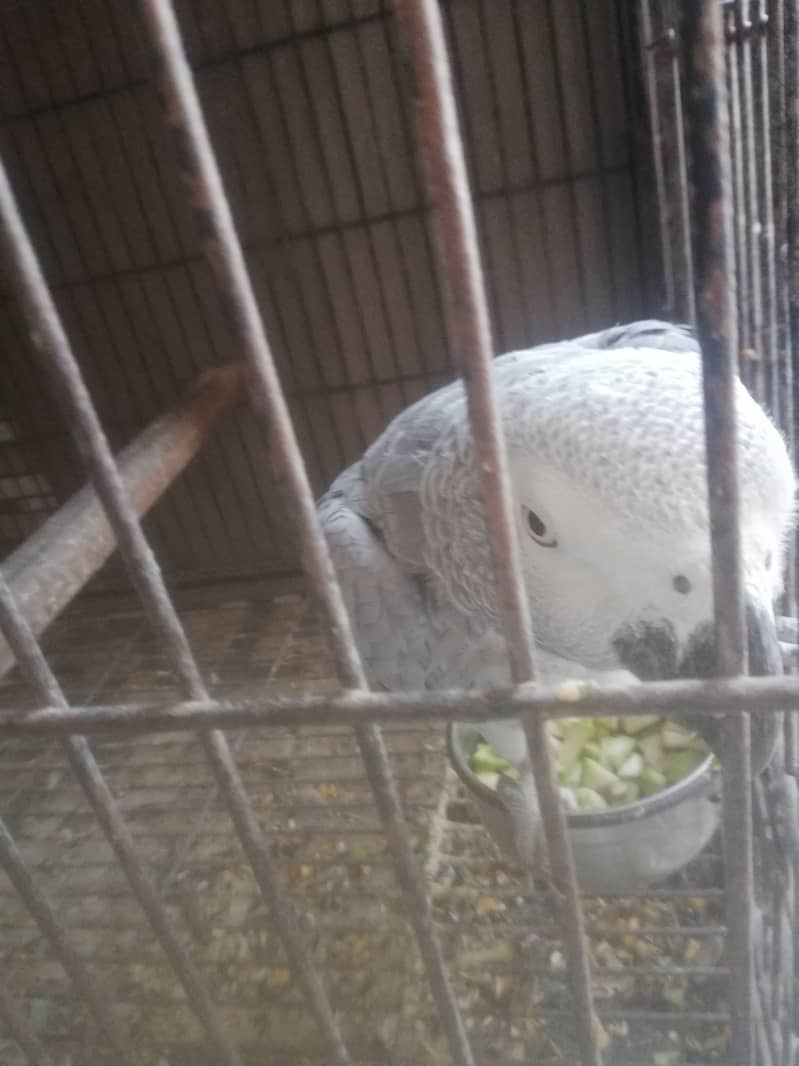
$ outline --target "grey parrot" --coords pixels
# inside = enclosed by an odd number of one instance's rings
[[[715,665],[712,589],[700,355],[697,341],[687,326],[644,320],[568,341],[512,352],[494,359],[492,368],[506,439],[524,582],[533,621],[540,678],[548,682],[593,678],[601,681],[712,676]],[[510,681],[463,384],[459,381],[426,396],[395,418],[359,461],[344,471],[318,503],[318,510],[370,682],[375,688],[409,690],[505,685]],[[787,542],[793,529],[795,476],[785,443],[766,413],[740,383],[736,397],[739,431],[742,548],[751,674],[782,672],[774,606],[783,588]],[[752,724],[753,770],[761,773],[774,754],[780,716],[755,715]],[[485,723],[485,736],[509,761],[523,765],[526,747],[519,722]],[[711,747],[718,749],[720,727],[710,719],[694,723]],[[521,781],[532,803],[531,779]]]

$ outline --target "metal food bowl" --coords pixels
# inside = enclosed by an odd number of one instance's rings
[[[720,776],[711,769],[712,760],[710,756],[685,778],[653,795],[622,806],[592,811],[567,812],[567,823],[580,889],[589,894],[622,894],[643,889],[682,869],[705,848],[720,824]],[[495,791],[483,783],[470,768],[469,759],[481,737],[478,724],[453,722],[448,726],[447,741],[450,759],[456,772],[474,798],[482,821],[489,833],[509,858],[543,874],[547,873],[546,847],[525,848],[526,854],[520,854],[510,812]],[[543,841],[543,831],[536,835]]]

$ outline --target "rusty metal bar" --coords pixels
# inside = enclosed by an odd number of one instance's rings
[[[48,899],[35,882],[4,822],[0,818],[0,864],[45,938],[48,942],[111,1047],[125,1066],[137,1066],[120,1023],[114,1019],[111,1003],[90,978],[78,953],[66,935]]]
[[[434,211],[440,269],[450,295],[447,305],[450,327],[466,391],[485,516],[493,558],[496,583],[513,678],[517,682],[535,679],[532,625],[522,583],[503,436],[491,371],[494,352],[476,228],[440,10],[435,0],[396,0],[396,9],[416,79],[418,128],[425,164],[425,175]],[[552,895],[562,923],[576,1018],[578,1046],[584,1066],[599,1066],[604,1033],[594,1011],[583,917],[565,819],[549,746],[546,720],[540,717],[523,719],[548,847],[555,891]]]
[[[277,479],[288,487],[287,502],[293,507],[301,541],[303,566],[322,607],[343,686],[366,691],[367,683],[339,586],[317,517],[312,493],[230,211],[170,0],[142,0],[142,10],[157,59],[156,73],[167,120],[176,137],[180,169],[199,220],[205,251],[236,335],[252,366],[252,393],[256,408],[267,422]],[[366,771],[396,861],[399,880],[410,902],[410,916],[453,1056],[456,1062],[470,1066],[475,1060],[443,958],[423,880],[414,857],[410,837],[380,731],[373,723],[358,726],[357,739]]]
[[[729,99],[732,147],[732,172],[735,212],[734,230],[737,279],[739,283],[737,307],[739,336],[743,337],[748,345],[751,332],[751,318],[749,292],[749,273],[745,177],[746,171],[741,104],[739,64],[736,24],[736,8],[731,4],[724,7],[725,30],[728,52]],[[750,375],[751,363],[747,361],[742,368],[742,374],[747,382]]]
[[[208,694],[157,563],[126,493],[106,438],[90,398],[20,215],[4,167],[0,164],[0,249],[8,265],[9,282],[16,291],[37,351],[53,381],[54,391],[64,409],[66,422],[108,518],[133,583],[154,630],[160,635],[173,669],[188,699],[208,699]],[[201,734],[203,747],[264,898],[270,908],[295,973],[337,1066],[350,1066],[351,1061],[342,1040],[334,1013],[315,969],[305,949],[296,919],[279,883],[278,874],[224,735],[216,731]]]
[[[774,172],[772,144],[773,130],[771,116],[771,85],[768,34],[769,20],[765,0],[760,0],[755,18],[757,41],[756,62],[760,109],[758,157],[761,161],[760,204],[762,223],[760,237],[765,265],[763,280],[764,296],[764,350],[761,354],[767,369],[768,400],[773,416],[785,429],[785,421],[782,415],[782,399],[780,394],[779,351],[777,345],[777,275],[774,194]]]
[[[752,374],[755,394],[761,403],[766,401],[765,376],[765,355],[763,341],[763,308],[759,178],[759,158],[757,138],[754,91],[752,23],[749,10],[750,0],[737,0],[735,15],[740,54],[740,70],[742,91],[743,141],[743,157],[746,166],[745,179],[746,201],[738,203],[738,214],[745,219],[749,293],[751,312],[750,335],[743,338],[746,346],[753,348],[754,356]]]
[[[799,85],[796,80],[799,69],[799,5],[793,0],[786,0],[778,6],[781,16],[780,24],[782,107],[779,124],[782,137],[784,167],[780,202],[784,203],[784,228],[781,232],[781,247],[785,249],[783,258],[785,303],[785,330],[793,353],[797,353],[799,342],[799,226]],[[799,721],[792,715],[786,735],[786,756],[791,773],[799,773]],[[799,533],[795,533],[791,546],[791,571],[792,585],[789,596],[795,601],[799,595]],[[799,406],[799,377],[792,362],[789,373],[791,405],[795,412]],[[797,458],[796,441],[792,439],[794,464]],[[797,943],[797,972],[799,972],[799,937]],[[795,887],[799,901],[799,881]],[[797,1009],[799,1012],[799,991],[797,991]]]
[[[53,1066],[53,1061],[42,1044],[13,998],[8,992],[4,984],[0,983],[0,1018],[6,1026],[10,1035],[24,1053],[29,1066]]]
[[[775,343],[778,354],[779,389],[781,402],[781,422],[792,459],[796,463],[794,368],[793,355],[796,348],[796,339],[792,327],[792,304],[795,299],[795,286],[791,284],[793,256],[791,252],[791,219],[795,217],[797,208],[791,197],[796,195],[796,156],[791,154],[790,145],[795,140],[796,120],[796,70],[797,64],[796,33],[791,31],[796,24],[795,7],[781,1],[773,5],[770,34],[773,58],[770,68],[773,86],[772,124],[774,172],[774,189],[777,260],[778,323]],[[796,537],[792,537],[788,553],[788,579],[783,611],[795,617],[797,612],[797,554]],[[799,759],[799,739],[796,716],[786,717],[784,733],[786,769],[795,774]],[[794,103],[789,111],[789,100]]]
[[[670,215],[665,174],[663,133],[656,62],[657,53],[660,42],[654,35],[650,0],[641,0],[640,7],[641,28],[640,33],[641,53],[646,82],[653,164],[658,212],[662,265],[665,293],[665,310],[670,317],[676,314],[676,302]],[[668,42],[673,48],[673,42]]]
[[[777,357],[777,375],[776,390],[779,396],[779,415],[791,457],[795,457],[794,401],[793,392],[793,341],[790,325],[790,295],[788,265],[789,184],[788,115],[788,90],[787,81],[790,59],[785,4],[781,1],[773,5],[773,13],[769,20],[769,37],[771,45],[771,59],[769,63],[769,79],[771,92],[769,133],[773,146],[771,151],[773,163],[772,176],[773,201],[772,205],[774,232],[772,246],[774,250],[776,278],[776,328],[773,344]],[[787,613],[795,616],[795,577],[790,583]]]
[[[674,114],[675,149],[677,166],[676,175],[676,184],[678,192],[682,265],[684,273],[683,282],[683,293],[687,318],[692,324],[696,322],[695,272],[690,213],[690,205],[688,183],[688,169],[685,138],[684,119],[684,108],[679,50],[676,44],[671,51],[671,79]]]
[[[89,735],[111,730],[117,733],[168,732],[186,730],[327,724],[359,726],[375,722],[489,721],[526,716],[549,718],[656,714],[676,718],[693,715],[726,718],[745,710],[755,715],[780,710],[799,712],[799,677],[784,677],[743,677],[726,680],[676,680],[612,686],[571,683],[556,687],[532,684],[497,689],[440,690],[421,693],[350,691],[330,696],[264,697],[242,700],[207,699],[167,703],[141,703],[75,706],[68,710],[49,707],[40,710],[0,713],[0,737]]]
[[[28,625],[38,637],[54,620],[111,555],[117,543],[96,491],[89,485],[78,492],[3,562],[4,576]],[[211,432],[244,396],[245,375],[241,364],[207,369],[175,407],[150,425],[117,456],[117,465],[123,484],[138,515],[144,515],[196,455]],[[14,665],[14,658],[8,644],[0,638],[0,677]]]
[[[697,309],[697,330],[702,352],[704,408],[718,675],[732,677],[746,672],[746,627],[743,608],[740,542],[737,431],[735,404],[738,345],[736,316],[729,127],[724,64],[724,30],[719,0],[705,0],[684,6],[682,25],[693,167]],[[745,712],[725,720],[722,757],[723,819],[730,957],[734,1066],[750,1066],[754,1059],[753,1019],[756,1007],[753,992],[753,834],[749,717]]]
[[[221,1062],[229,1066],[240,1066],[240,1058],[224,1031],[204,980],[173,926],[162,901],[142,865],[129,829],[85,738],[67,737],[62,741],[66,756],[91,805],[99,824],[122,866],[131,888],[184,989],[189,1003],[204,1026],[208,1038]],[[68,710],[68,703],[33,634],[26,622],[4,578],[0,572],[0,627],[23,672],[42,703]]]

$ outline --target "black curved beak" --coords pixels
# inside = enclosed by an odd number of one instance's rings
[[[784,671],[773,609],[748,596],[745,607],[748,642],[748,671],[751,676],[781,675]],[[751,718],[751,756],[753,775],[759,775],[769,766],[775,754],[782,725],[782,712],[753,714]],[[677,677],[702,679],[713,677],[716,671],[716,642],[712,626],[704,626],[695,632],[679,665]],[[691,718],[692,724],[715,753],[720,750],[722,725],[720,720]]]
[[[623,626],[614,634],[613,645],[621,663],[641,680],[696,679],[710,679],[716,675],[716,643],[713,625],[709,623],[699,626],[689,640],[683,654],[679,655],[677,635],[667,619],[654,619]],[[747,597],[745,608],[748,638],[749,673],[753,676],[780,675],[784,672],[773,609],[752,597]],[[758,775],[766,769],[774,757],[782,725],[782,712],[753,714],[751,720],[751,755],[753,774]],[[720,751],[722,738],[721,719],[690,717],[689,722],[717,755]]]

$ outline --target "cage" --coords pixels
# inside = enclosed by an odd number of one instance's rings
[[[749,790],[746,718],[733,712],[799,708],[794,678],[741,679],[734,650],[741,637],[734,539],[734,439],[728,387],[736,368],[793,443],[796,324],[796,9],[783,0],[688,3],[654,0],[235,0],[39,1],[0,4],[3,376],[0,380],[1,699],[0,732],[0,1063],[371,1064],[523,1062],[685,1066],[796,1062],[795,913],[797,838],[795,715],[788,715],[783,759]],[[724,682],[654,683],[638,697],[671,714],[689,697],[726,719],[724,832],[683,872],[641,894],[578,898],[555,787],[543,754],[535,762],[553,859],[554,894],[498,854],[445,756],[445,724],[462,714],[499,713],[490,693],[369,694],[313,514],[313,499],[408,404],[467,370],[481,460],[502,470],[496,414],[484,390],[491,355],[654,315],[697,323],[706,374],[719,386],[706,407],[714,532],[719,632],[728,651]],[[516,681],[531,679],[528,633],[508,536],[507,485],[500,475],[486,486]],[[513,689],[532,741],[558,705],[551,690]],[[619,695],[598,688],[575,713],[614,714]],[[725,299],[707,305],[712,270],[723,271]],[[782,613],[796,617],[792,580]]]

